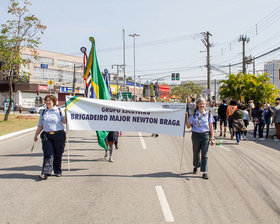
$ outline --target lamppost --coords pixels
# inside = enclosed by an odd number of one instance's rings
[[[134,99],[136,102],[136,81],[135,66],[135,37],[137,37],[141,35],[134,33],[136,34],[131,34],[128,36],[133,37],[133,41],[134,55]]]

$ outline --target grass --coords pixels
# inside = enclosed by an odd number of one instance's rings
[[[10,115],[8,121],[3,121],[4,119],[4,114],[0,114],[0,136],[4,135],[18,131],[34,127],[38,125],[39,116],[27,115]]]

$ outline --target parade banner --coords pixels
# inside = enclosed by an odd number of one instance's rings
[[[92,130],[107,131],[120,131],[143,132],[169,135],[176,136],[184,136],[184,135],[186,104],[180,103],[160,103],[138,102],[112,101],[72,96],[66,96],[67,126],[67,130],[81,130],[88,131]]]

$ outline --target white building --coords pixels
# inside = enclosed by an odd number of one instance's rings
[[[264,68],[264,72],[267,73],[268,73],[271,83],[272,84],[278,89],[280,89],[280,60],[275,60],[265,63]]]

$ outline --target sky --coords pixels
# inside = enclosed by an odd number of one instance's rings
[[[206,80],[207,76],[206,66],[206,48],[201,40],[204,36],[200,33],[209,31],[211,33],[210,64],[214,67],[211,71],[211,79],[224,79],[229,71],[227,65],[242,62],[242,44],[237,40],[242,35],[246,35],[251,39],[246,45],[246,56],[256,57],[280,46],[280,0],[203,0],[197,1],[181,0],[54,0],[29,0],[33,4],[29,7],[30,13],[38,17],[47,28],[45,33],[42,37],[39,49],[79,56],[83,56],[79,49],[83,46],[90,50],[90,44],[89,37],[95,37],[98,60],[102,72],[105,68],[112,72],[116,72],[116,67],[112,68],[113,64],[123,64],[123,28],[125,32],[125,41],[126,75],[134,78],[134,57],[133,38],[129,34],[140,34],[135,39],[135,68],[136,80],[144,82],[157,79],[161,82],[172,83],[170,78],[172,72],[180,73],[181,81]],[[256,60],[256,70],[263,70],[264,64],[269,61],[280,59],[280,50]],[[0,0],[0,24],[5,23],[8,18],[7,10],[10,0]],[[243,65],[231,66],[231,72],[236,73],[241,71]],[[252,65],[248,65],[248,71],[252,73]],[[119,74],[123,76],[123,70]],[[23,0],[18,1],[22,4]]]

